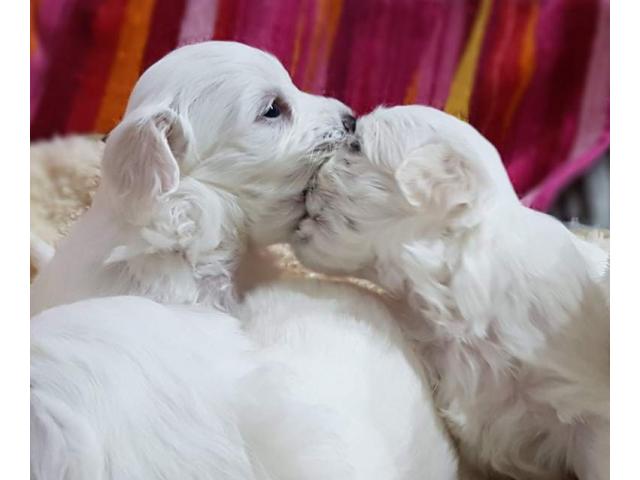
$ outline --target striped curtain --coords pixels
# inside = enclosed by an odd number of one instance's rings
[[[609,5],[607,0],[31,0],[31,135],[34,140],[58,134],[108,131],[119,121],[134,83],[142,71],[176,46],[212,39],[233,39],[270,51],[280,59],[300,89],[337,97],[362,114],[381,104],[419,103],[435,106],[469,121],[494,143],[502,155],[514,186],[525,202],[539,209],[548,209],[560,189],[587,169],[609,144]]]

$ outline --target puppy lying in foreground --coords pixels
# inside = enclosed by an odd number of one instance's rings
[[[179,49],[149,69],[136,85],[124,119],[108,138],[103,163],[103,179],[90,210],[80,219],[33,285],[31,347],[31,476],[38,480],[135,479],[313,479],[410,480],[422,478],[455,479],[457,459],[436,415],[421,369],[382,302],[348,287],[311,282],[277,283],[246,294],[242,305],[235,305],[239,265],[247,260],[250,247],[287,239],[304,213],[303,191],[312,175],[354,124],[347,108],[335,100],[315,97],[296,90],[282,66],[269,55],[239,44],[210,42]]]
[[[480,469],[526,479],[564,478],[572,470],[581,479],[606,479],[609,474],[609,343],[608,302],[602,284],[607,261],[605,252],[576,238],[556,219],[521,206],[495,149],[471,126],[447,114],[427,107],[411,106],[377,110],[358,121],[355,137],[320,168],[306,191],[307,212],[292,240],[299,259],[309,267],[331,273],[361,276],[406,299],[416,313],[412,333],[435,388],[436,403],[458,442],[462,456]]]
[[[298,281],[266,286],[248,297],[238,314],[242,321],[203,307],[165,306],[140,297],[106,297],[55,307],[32,318],[31,402],[31,477],[38,480],[135,479],[288,480],[306,479],[319,480],[411,480],[425,478],[455,480],[458,463],[449,440],[435,412],[419,366],[390,315],[378,300],[351,287]]]

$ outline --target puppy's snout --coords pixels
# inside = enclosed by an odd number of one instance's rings
[[[342,118],[342,124],[347,133],[351,133],[351,134],[355,132],[356,124],[356,118],[353,116],[349,114],[345,114]]]

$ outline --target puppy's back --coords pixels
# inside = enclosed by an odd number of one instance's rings
[[[32,409],[32,472],[35,479],[140,478],[222,478],[233,479],[252,478],[250,465],[233,421],[233,385],[252,368],[244,354],[249,346],[230,317],[217,313],[165,307],[145,299],[133,297],[111,297],[84,301],[47,310],[32,319],[31,399]]]

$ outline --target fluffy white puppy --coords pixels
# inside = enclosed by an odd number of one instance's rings
[[[414,106],[378,110],[358,121],[356,136],[323,165],[310,183],[306,198],[308,214],[292,239],[299,258],[310,267],[334,273],[349,273],[366,277],[403,298],[418,312],[414,334],[435,386],[436,404],[442,411],[467,460],[483,468],[520,478],[559,479],[572,470],[582,479],[608,479],[609,370],[608,313],[603,290],[598,282],[606,265],[607,253],[576,238],[557,220],[521,206],[494,147],[471,126],[438,110]]]
[[[244,333],[236,319],[208,308],[161,305],[140,297],[110,297],[86,300],[46,310],[32,319],[31,398],[31,442],[32,478],[42,480],[124,479],[227,479],[410,480],[427,478],[455,480],[458,465],[451,444],[439,422],[422,372],[382,302],[351,287],[296,281],[264,287],[249,295],[239,311]]]
[[[102,181],[89,211],[79,221],[32,285],[32,315],[52,306],[91,297],[124,294],[142,295],[163,302],[191,304],[227,305],[233,296],[231,278],[248,241],[261,245],[285,239],[303,212],[302,191],[323,157],[354,123],[348,108],[336,100],[306,94],[295,88],[283,66],[271,54],[234,42],[207,42],[177,49],[144,72],[133,90],[123,121],[109,134],[102,164]]]

